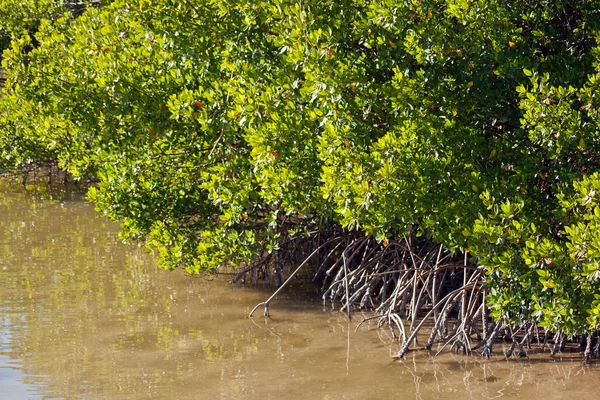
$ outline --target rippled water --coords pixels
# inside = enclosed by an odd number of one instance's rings
[[[596,399],[600,367],[597,362],[585,366],[577,353],[569,353],[554,361],[546,353],[532,354],[530,359],[505,359],[500,353],[490,360],[446,354],[431,359],[426,351],[412,351],[404,362],[393,362],[388,354],[397,350],[387,331],[369,327],[353,332],[360,316],[348,322],[344,315],[327,309],[303,292],[290,290],[270,306],[273,319],[266,323],[262,317],[247,319],[250,308],[270,295],[272,288],[231,286],[225,277],[210,280],[156,269],[154,258],[136,246],[123,244],[118,237],[118,226],[96,215],[92,207],[77,192],[42,188],[27,191],[2,186],[0,196],[0,398],[62,398],[299,399],[408,399],[521,398],[526,397]]]

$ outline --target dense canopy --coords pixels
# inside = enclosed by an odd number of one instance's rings
[[[598,90],[600,83],[600,2],[555,0],[355,0],[351,1],[283,0],[230,1],[216,0],[120,0],[73,17],[70,13],[26,9],[31,26],[0,25],[8,47],[3,55],[7,78],[0,106],[0,168],[7,170],[54,159],[75,177],[94,176],[100,181],[88,193],[98,210],[122,224],[124,237],[145,241],[166,268],[184,267],[191,272],[251,264],[290,247],[287,243],[335,228],[372,238],[383,247],[403,237],[423,238],[457,254],[467,253],[470,261],[484,270],[487,302],[493,317],[520,325],[528,322],[574,335],[596,332],[600,315],[600,138]],[[0,0],[0,21],[23,21],[9,0]]]

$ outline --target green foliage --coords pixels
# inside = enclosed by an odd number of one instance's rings
[[[66,10],[62,0],[2,0],[0,3],[0,36],[8,37],[13,39],[21,36],[25,33],[32,33],[36,32],[40,22],[43,19],[56,19],[58,15],[64,14]]]
[[[396,237],[413,228],[453,251],[469,251],[486,270],[490,306],[495,316],[519,322],[534,321],[572,333],[595,329],[599,313],[597,212],[599,151],[597,87],[600,81],[598,38],[600,33],[599,2],[452,0],[307,1],[267,0],[249,2],[205,0],[142,0],[135,2],[118,1],[104,8],[87,10],[81,17],[41,21],[37,34],[14,41],[3,64],[9,73],[2,109],[2,164],[19,166],[39,158],[55,158],[76,177],[94,173],[101,182],[88,195],[108,217],[122,222],[124,238],[145,239],[167,268],[184,267],[193,272],[252,262],[260,254],[278,251],[282,242],[334,223],[383,239]]]
[[[0,61],[2,58],[2,52],[6,49],[10,47],[10,42],[21,37],[26,34],[31,35],[35,34],[43,20],[49,20],[54,21],[68,13],[74,16],[77,16],[84,12],[87,8],[93,6],[98,7],[104,4],[108,4],[110,0],[0,0]]]

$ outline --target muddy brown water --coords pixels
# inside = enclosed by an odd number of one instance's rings
[[[264,317],[246,318],[251,307],[267,298],[273,288],[232,286],[224,276],[211,280],[157,269],[154,258],[135,245],[121,243],[118,226],[97,215],[78,192],[40,187],[26,191],[5,186],[0,187],[0,399],[75,398],[106,399],[154,398],[177,399],[435,399],[493,398],[598,399],[599,362],[583,365],[578,354],[566,354],[551,360],[547,353],[533,354],[527,359],[506,359],[499,353],[503,344],[496,345],[497,354],[489,361],[476,356],[466,357],[446,353],[432,359],[426,351],[412,351],[404,361],[392,361],[389,354],[398,350],[387,330],[378,330],[372,325],[353,331],[362,316],[358,313],[350,323],[343,314],[324,307],[311,291],[289,289],[271,305],[272,320],[265,323]]]

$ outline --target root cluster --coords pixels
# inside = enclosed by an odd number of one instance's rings
[[[483,268],[470,262],[468,254],[453,254],[428,240],[411,235],[404,235],[399,240],[377,242],[373,237],[334,229],[320,232],[317,240],[303,240],[281,250],[276,256],[268,255],[252,266],[242,271],[231,280],[236,281],[249,274],[255,279],[268,276],[271,268],[275,280],[285,265],[299,265],[279,287],[271,297],[254,308],[250,316],[263,304],[265,308],[265,315],[269,317],[269,303],[302,268],[308,268],[313,283],[321,286],[323,302],[332,302],[350,317],[352,309],[371,310],[375,314],[359,322],[357,330],[367,321],[376,319],[378,328],[386,326],[400,343],[400,351],[393,357],[402,359],[411,348],[423,347],[432,352],[436,344],[435,354],[448,350],[463,354],[479,352],[485,357],[490,357],[494,343],[501,340],[510,344],[505,356],[525,357],[532,344],[546,345],[552,342],[551,355],[563,349],[568,338],[561,332],[549,333],[531,322],[519,326],[503,321],[494,321],[488,314]],[[570,338],[580,342],[585,359],[600,355],[600,344],[595,335]],[[417,343],[427,337],[426,343]]]

